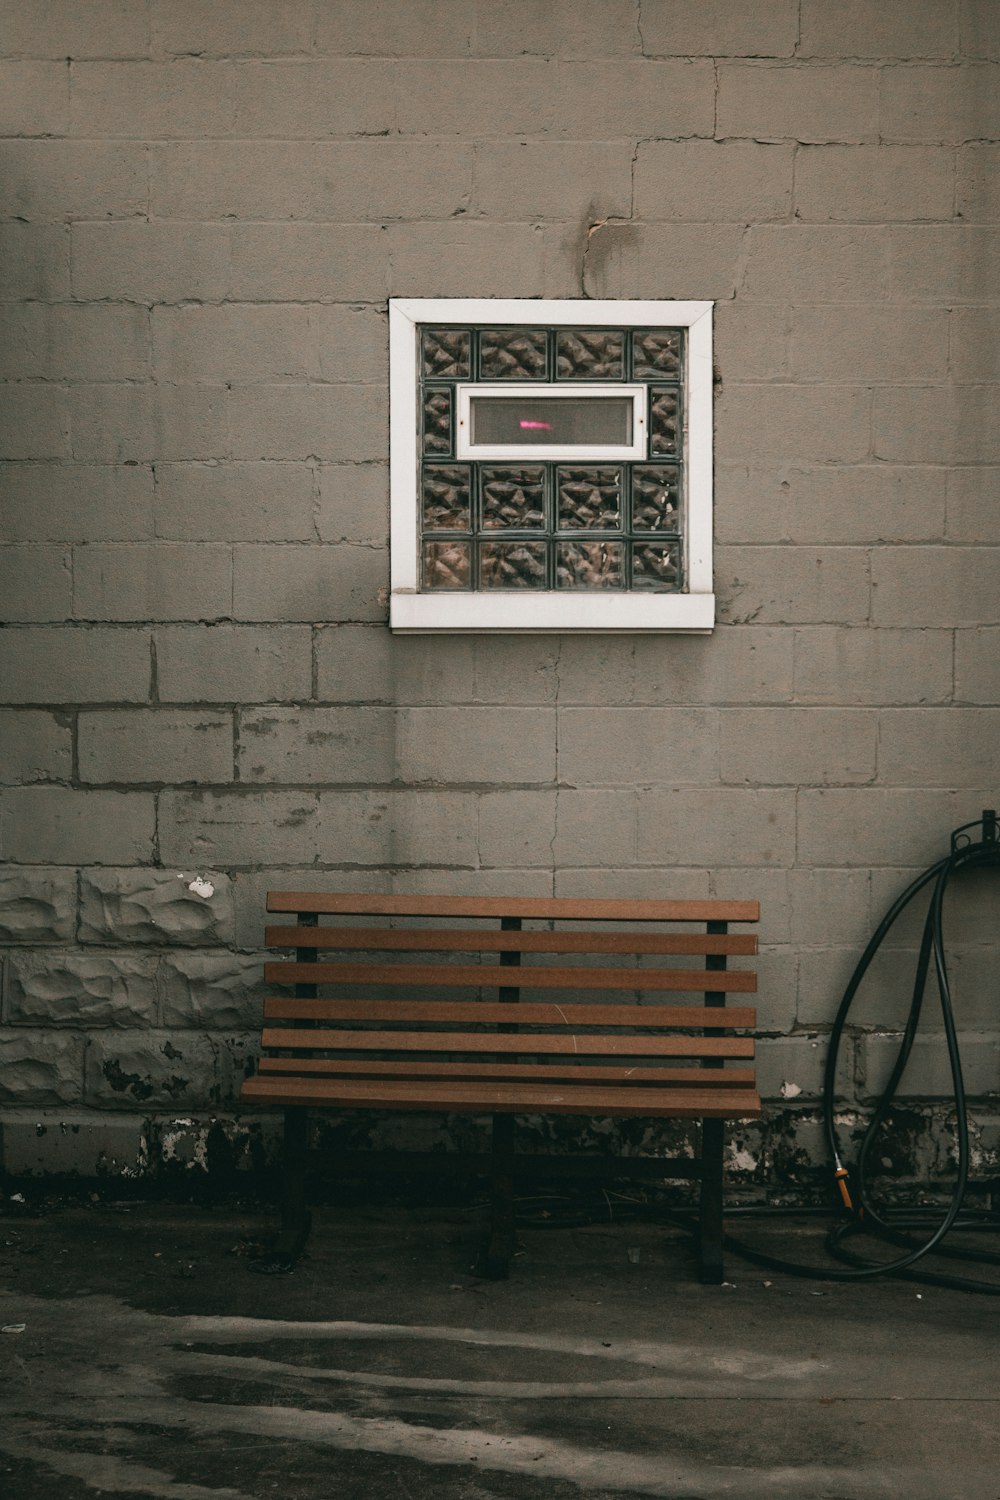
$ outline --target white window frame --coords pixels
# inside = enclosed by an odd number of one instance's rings
[[[401,298],[389,300],[391,560],[390,625],[395,633],[711,632],[715,622],[715,598],[712,589],[712,310],[712,301],[444,298]],[[683,455],[687,513],[683,533],[685,591],[677,593],[590,591],[419,591],[419,326],[451,323],[534,326],[683,327],[688,331],[685,362]],[[570,463],[582,456],[579,449],[560,449]],[[532,445],[529,456],[543,457],[544,445]],[[559,390],[569,395],[576,387],[568,381]],[[503,457],[515,457],[510,448],[503,448]],[[528,382],[517,389],[523,396]]]
[[[459,384],[456,388],[456,460],[554,460],[569,464],[599,460],[640,461],[646,454],[645,386],[563,382],[557,385],[509,382],[504,385],[485,384]],[[472,440],[471,403],[474,398],[598,398],[608,397],[629,398],[632,403],[632,443],[613,445],[576,445],[536,443],[491,445],[475,444]]]

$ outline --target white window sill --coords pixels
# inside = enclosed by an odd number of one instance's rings
[[[676,632],[709,633],[715,624],[715,594],[566,593],[512,591],[484,593],[430,593],[394,592],[390,601],[390,624],[393,631],[404,633],[461,632],[534,633]]]

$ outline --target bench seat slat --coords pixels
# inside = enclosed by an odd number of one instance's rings
[[[541,1002],[413,1001],[392,999],[383,1001],[314,999],[309,997],[271,997],[264,999],[265,1020],[298,1020],[451,1023],[455,1025],[501,1024],[662,1028],[710,1028],[716,1030],[754,1029],[757,1011],[749,1007],[677,1007],[661,1005],[558,1004]]]
[[[265,981],[277,984],[358,984],[484,987],[507,986],[519,988],[606,989],[753,993],[756,989],[756,972],[743,970],[723,971],[668,969],[605,968],[488,965],[374,964],[279,961],[265,963]]]
[[[641,921],[724,921],[755,922],[759,920],[759,901],[749,900],[631,900],[447,896],[353,893],[281,892],[268,892],[267,909],[272,912],[295,913],[300,912],[348,915],[390,915],[443,917],[499,918],[506,917],[600,921],[610,920]]]
[[[338,1058],[261,1058],[259,1066],[261,1072],[272,1074],[324,1074],[340,1076],[436,1078],[446,1081],[482,1078],[536,1080],[562,1080],[572,1084],[585,1084],[597,1081],[631,1086],[642,1083],[668,1086],[676,1084],[701,1087],[754,1086],[756,1071],[752,1068],[648,1067],[619,1065],[605,1066],[560,1064],[542,1060],[528,1064],[437,1060],[432,1062]]]
[[[264,1049],[298,1049],[340,1051],[406,1051],[455,1053],[470,1052],[615,1056],[640,1056],[753,1057],[754,1038],[732,1037],[697,1037],[678,1035],[559,1034],[539,1032],[514,1034],[457,1032],[294,1029],[263,1028],[262,1041]]]
[[[706,1088],[675,1089],[592,1087],[583,1095],[579,1090],[553,1083],[508,1083],[329,1079],[319,1078],[285,1078],[260,1075],[247,1081],[242,1092],[247,1099],[310,1105],[492,1113],[527,1113],[550,1110],[565,1114],[699,1118],[753,1117],[760,1114],[759,1096],[751,1089],[722,1090]]]
[[[265,945],[270,948],[306,948],[350,951],[499,952],[590,953],[700,955],[756,955],[758,937],[753,933],[710,934],[691,932],[541,930],[504,931],[469,928],[460,931],[419,928],[383,928],[270,926],[265,927]]]

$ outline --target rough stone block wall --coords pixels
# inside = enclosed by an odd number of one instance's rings
[[[0,1081],[7,1169],[124,1169],[207,1160],[212,1118],[244,1149],[261,1136],[234,1108],[257,1028],[263,895],[269,885],[576,895],[758,896],[762,903],[761,1065],[772,1123],[739,1139],[737,1162],[776,1188],[819,1147],[815,1116],[827,1027],[844,981],[876,918],[913,872],[941,854],[951,829],[997,801],[1000,684],[997,325],[1000,6],[989,0],[291,0],[4,0],[0,7],[0,600],[0,938],[3,944]],[[387,630],[387,296],[716,298],[719,623],[711,637],[393,638]],[[995,1172],[1000,1139],[995,930],[984,882],[953,917],[956,990],[977,1121],[977,1173]],[[898,1031],[918,930],[909,923],[874,975],[842,1059],[844,1117],[877,1093]],[[933,1023],[906,1080],[906,1110],[886,1170],[923,1177],[947,1170],[947,1082]]]

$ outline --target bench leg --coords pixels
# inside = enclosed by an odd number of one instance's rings
[[[293,1107],[285,1109],[283,1160],[283,1193],[280,1232],[263,1257],[251,1262],[251,1270],[264,1274],[281,1274],[293,1270],[303,1251],[311,1226],[306,1196],[306,1174],[309,1134],[308,1112],[305,1108]]]
[[[513,1167],[514,1116],[507,1114],[493,1116],[493,1132],[491,1178],[491,1219],[489,1237],[482,1249],[475,1269],[478,1274],[489,1279],[506,1279],[509,1275],[510,1263],[515,1247],[515,1225]]]
[[[724,1278],[722,1245],[723,1223],[723,1163],[724,1121],[717,1119],[707,1119],[702,1122],[702,1171],[699,1213],[699,1231],[700,1279],[703,1284],[720,1284]]]

